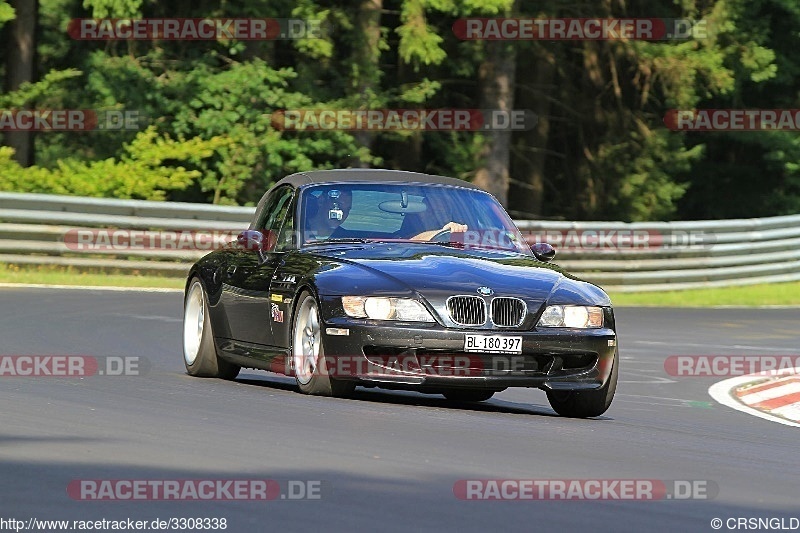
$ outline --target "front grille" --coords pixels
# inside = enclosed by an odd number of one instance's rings
[[[475,296],[454,296],[447,299],[447,307],[450,317],[454,323],[464,326],[481,326],[485,324],[486,320],[486,305],[482,298]]]
[[[491,309],[492,322],[497,326],[504,327],[516,327],[522,324],[524,320],[526,312],[526,304],[521,300],[517,298],[503,297],[497,297],[492,300]]]

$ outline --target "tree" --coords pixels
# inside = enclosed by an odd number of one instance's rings
[[[500,41],[489,41],[485,43],[486,52],[478,71],[478,79],[480,94],[480,109],[504,112],[510,112],[514,107],[514,93],[516,73],[516,55],[514,46]],[[473,182],[495,196],[504,206],[508,206],[509,169],[512,132],[508,130],[491,130],[485,134],[486,142],[479,155],[479,159]]]
[[[482,109],[509,112],[514,109],[514,100],[516,73],[516,44],[492,40],[485,42],[485,56],[478,70],[478,78],[480,97],[480,105]],[[495,196],[504,206],[508,206],[508,193],[510,178],[509,172],[512,136],[512,132],[507,130],[492,130],[486,134],[486,143],[479,155],[479,161],[473,182]],[[504,13],[512,17],[517,14],[515,6],[511,5]]]
[[[38,0],[11,0],[11,6],[15,12],[15,18],[8,26],[7,31],[6,74],[5,85],[6,91],[15,91],[25,84],[35,81],[36,35],[38,12]],[[16,161],[23,166],[29,166],[33,164],[34,156],[32,133],[25,131],[5,132],[5,144],[14,149]]]
[[[701,148],[704,154],[682,176],[689,188],[686,195],[678,205],[682,215],[688,218],[734,218],[800,213],[800,142],[795,131],[756,132],[685,133],[686,145]],[[800,62],[797,52],[800,42],[796,29],[800,21],[800,4],[786,0],[734,0],[724,4],[727,23],[717,37],[725,56],[725,65],[733,74],[733,89],[725,93],[706,96],[697,108],[793,109],[800,107],[797,90]]]
[[[375,101],[376,93],[380,92],[381,68],[380,64],[381,50],[385,47],[382,42],[381,11],[383,7],[383,0],[362,0],[358,8],[356,19],[356,39],[354,46],[352,65],[352,80],[351,84],[353,100],[359,99],[368,105]],[[373,147],[375,136],[373,132],[367,131],[355,131],[353,135],[359,144],[371,152]],[[357,159],[353,162],[358,166],[367,166],[367,161],[363,159]]]

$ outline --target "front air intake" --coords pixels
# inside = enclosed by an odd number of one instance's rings
[[[447,307],[451,320],[455,323],[462,326],[483,326],[486,322],[486,306],[485,302],[482,298],[475,296],[454,296],[447,299]]]
[[[526,303],[520,299],[511,297],[497,297],[492,300],[491,307],[491,311],[492,321],[495,326],[506,327],[517,327],[521,325],[525,318],[526,310]]]

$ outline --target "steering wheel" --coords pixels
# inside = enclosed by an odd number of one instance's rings
[[[429,242],[450,242],[451,229],[447,228],[444,228],[432,236],[429,240]]]

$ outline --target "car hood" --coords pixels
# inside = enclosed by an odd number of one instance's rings
[[[477,295],[480,288],[489,288],[495,296],[518,296],[531,303],[611,305],[606,294],[599,287],[570,275],[557,266],[541,262],[529,255],[484,249],[463,249],[427,244],[377,244],[332,246],[315,253],[338,265],[336,278],[340,280],[345,277],[354,283],[325,284],[329,292],[344,294],[357,290],[359,294],[375,294],[396,292],[403,289],[420,295],[430,301],[436,301],[454,295]]]

